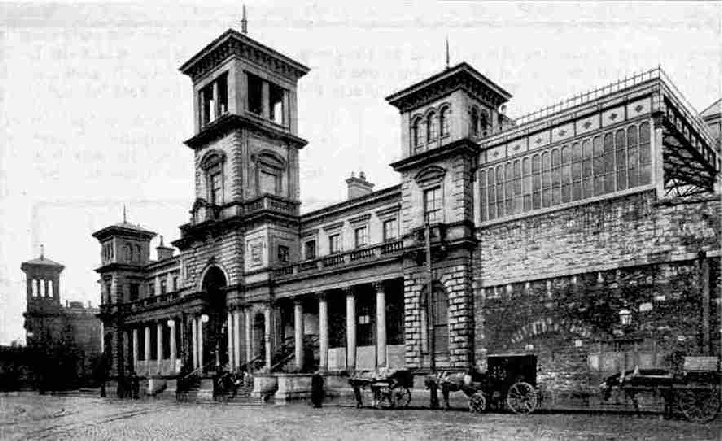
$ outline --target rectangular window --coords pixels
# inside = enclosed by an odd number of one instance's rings
[[[282,88],[274,84],[269,84],[269,99],[270,119],[277,124],[281,125],[285,125],[285,90]]]
[[[354,229],[354,244],[356,248],[362,247],[368,245],[368,228],[365,226],[357,228]]]
[[[489,207],[488,212],[488,219],[493,220],[496,216],[496,196],[495,175],[494,168],[490,168],[488,172],[487,178]]]
[[[542,155],[542,207],[546,208],[551,205],[551,165],[550,156],[548,152],[544,152]]]
[[[572,191],[572,177],[571,154],[570,147],[566,145],[562,147],[561,154],[562,167],[561,178],[561,203],[567,203],[571,201]]]
[[[357,301],[356,315],[357,319],[357,327],[356,332],[357,334],[357,346],[369,346],[375,344],[375,306],[374,297],[367,298],[359,298]]]
[[[513,192],[513,172],[512,163],[510,162],[505,164],[505,209],[506,215],[510,215],[514,213]]]
[[[139,328],[137,333],[138,339],[137,337],[138,345],[138,360],[141,361],[145,361],[145,329],[146,328],[143,327]]]
[[[505,184],[504,175],[504,167],[501,165],[496,167],[496,197],[497,217],[502,218],[504,215],[505,200],[504,193]]]
[[[595,136],[593,139],[593,165],[594,187],[594,195],[598,196],[604,194],[604,176],[605,172],[604,167],[604,154],[602,136]]]
[[[130,290],[130,301],[134,301],[139,299],[140,295],[140,285],[137,283],[132,283],[131,282],[129,292]]]
[[[174,275],[172,279],[172,289],[173,291],[177,291],[179,287],[179,277],[178,275]]]
[[[582,149],[579,143],[574,143],[572,146],[572,200],[577,201],[582,199],[582,176],[583,178],[582,168],[583,160]]]
[[[260,171],[260,180],[261,194],[266,193],[276,195],[279,193],[279,181],[278,174],[266,168],[262,168]]]
[[[649,184],[651,181],[651,165],[652,159],[651,155],[650,132],[650,124],[646,122],[640,125],[639,130],[639,185]]]
[[[228,74],[224,73],[199,91],[199,98],[201,115],[200,116],[202,127],[214,121],[222,115],[228,112]]]
[[[163,295],[167,293],[167,280],[165,276],[162,276],[161,280],[160,281],[160,294]]]
[[[604,182],[604,192],[609,193],[615,191],[615,159],[614,140],[614,136],[612,132],[604,134],[604,173],[605,177]]]
[[[213,205],[217,205],[222,204],[222,177],[220,167],[217,166],[209,170],[209,202]]]
[[[637,174],[638,168],[638,147],[637,143],[638,137],[637,126],[628,127],[627,134],[627,166],[628,188],[632,188],[638,186],[638,178]]]
[[[542,184],[541,163],[541,159],[540,155],[536,154],[532,158],[532,172],[533,194],[533,209],[539,209],[542,205],[541,200]]]
[[[329,246],[329,254],[333,254],[337,253],[341,251],[340,246],[340,234],[334,234],[328,236]]]
[[[309,240],[304,243],[304,255],[306,260],[316,259],[316,241],[314,240]]]
[[[523,171],[523,207],[524,211],[530,211],[532,208],[532,185],[531,166],[529,157],[525,157],[523,160],[522,173]]]
[[[560,204],[561,200],[561,157],[559,149],[553,149],[551,152],[551,170],[552,186],[551,205],[554,206]]]
[[[289,247],[285,245],[279,245],[278,248],[278,262],[281,263],[288,263],[289,261]]]
[[[442,217],[442,211],[441,187],[434,187],[424,191],[424,221],[428,223],[440,222]]]
[[[390,219],[383,222],[383,242],[391,241],[396,239],[398,235],[398,223],[396,219]]]
[[[625,190],[627,188],[626,163],[626,135],[624,129],[619,129],[616,133],[615,137],[617,177],[616,184],[617,191]]]
[[[515,213],[521,213],[523,209],[522,180],[521,173],[521,160],[515,160],[513,166],[513,209]]]
[[[157,349],[158,335],[157,328],[154,322],[150,327],[150,360],[158,360],[159,355]]]
[[[263,111],[263,80],[252,74],[248,73],[247,76],[248,98],[248,111],[257,115],[262,115]]]
[[[482,169],[479,173],[479,182],[480,204],[480,218],[482,222],[487,220],[487,184],[486,171]]]
[[[151,297],[155,296],[155,286],[154,282],[149,282],[147,286],[148,290],[148,296]]]

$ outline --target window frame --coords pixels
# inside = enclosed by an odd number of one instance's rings
[[[424,223],[436,223],[443,222],[443,195],[441,185],[434,185],[423,189],[423,207]],[[433,196],[430,199],[429,196]],[[433,207],[429,206],[433,204]]]

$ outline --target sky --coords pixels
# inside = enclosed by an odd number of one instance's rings
[[[187,222],[194,197],[192,153],[182,142],[192,136],[192,81],[177,70],[180,65],[229,27],[240,29],[242,2],[100,2],[76,1],[0,3],[0,305],[0,345],[24,337],[25,281],[20,262],[37,257],[42,243],[47,257],[66,266],[61,278],[61,299],[100,303],[97,269],[101,250],[91,233],[122,219],[122,206],[127,206],[128,219],[164,236],[166,244],[178,237],[178,226]],[[699,112],[722,95],[720,81],[722,4],[683,2],[533,2],[432,1],[398,2],[387,0],[357,2],[247,1],[249,36],[312,68],[299,84],[299,135],[310,142],[301,152],[301,197],[305,211],[345,199],[345,179],[354,171],[364,170],[377,189],[397,184],[397,174],[387,165],[400,157],[400,120],[397,110],[385,102],[384,97],[445,68],[444,40],[448,37],[452,64],[465,61],[513,94],[506,113],[513,118],[635,73],[660,65]]]

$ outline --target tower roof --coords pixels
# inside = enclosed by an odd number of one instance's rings
[[[26,261],[21,264],[21,271],[27,271],[31,267],[39,267],[52,268],[61,271],[64,269],[64,265],[49,259],[45,257],[42,251],[40,257]]]
[[[700,113],[700,116],[705,119],[722,114],[722,98],[717,100]]]
[[[310,69],[304,65],[276,51],[233,29],[229,29],[222,34],[192,57],[179,68],[182,73],[191,77],[194,81],[217,66],[227,58],[234,55],[249,59],[259,64],[266,66],[287,77],[299,78],[306,74]]]
[[[457,89],[462,88],[478,98],[494,107],[502,104],[511,98],[511,94],[479,72],[466,62],[462,62],[425,79],[386,97],[387,102],[403,111],[416,107],[421,106],[442,96],[447,95]]]
[[[133,236],[150,239],[156,236],[156,233],[150,230],[144,228],[139,225],[132,224],[125,221],[106,227],[93,233],[92,236],[99,240],[101,240],[109,236],[115,235],[126,236]]]

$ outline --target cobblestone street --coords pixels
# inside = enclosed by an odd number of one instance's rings
[[[722,429],[719,421],[704,426],[677,420],[669,421],[660,419],[657,415],[605,414],[580,414],[547,413],[528,415],[493,414],[474,415],[460,409],[446,412],[423,409],[391,410],[358,409],[336,405],[317,410],[300,404],[286,407],[231,404],[178,404],[172,401],[122,401],[85,396],[41,396],[28,394],[16,396],[0,396],[0,440],[49,439],[197,440],[231,439],[238,440],[536,440],[718,440]]]

